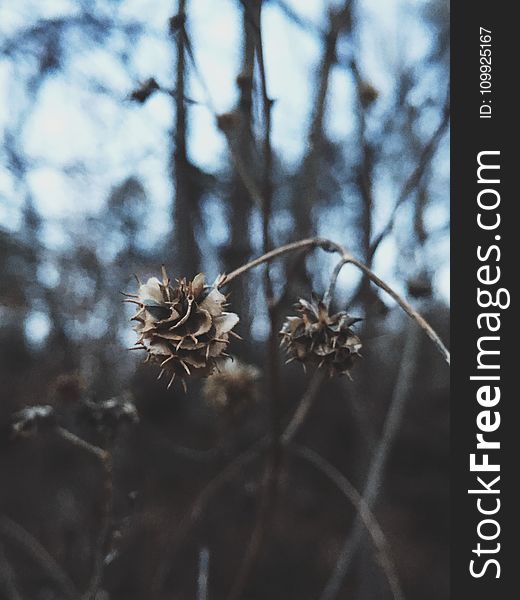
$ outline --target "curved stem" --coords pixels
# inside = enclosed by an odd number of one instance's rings
[[[272,250],[257,258],[239,267],[230,273],[224,276],[217,285],[220,287],[231,282],[232,280],[246,272],[260,265],[273,260],[279,257],[292,252],[306,248],[313,248],[319,246],[318,239],[316,238],[310,238],[291,243]]]
[[[334,269],[330,279],[329,286],[323,298],[323,303],[329,308],[331,302],[334,295],[337,280],[341,271],[343,267],[348,262],[346,258],[342,258],[337,264]]]
[[[47,575],[55,583],[62,593],[64,597],[71,600],[75,600],[80,596],[74,584],[56,561],[42,545],[42,544],[20,525],[4,515],[0,517],[0,534],[9,538],[20,547],[25,550]]]
[[[328,252],[334,252],[340,254],[341,260],[335,268],[327,294],[328,302],[334,289],[336,279],[342,267],[349,263],[355,266],[360,270],[376,285],[392,297],[408,316],[415,320],[433,342],[447,363],[450,364],[450,353],[436,332],[422,316],[399,294],[384,281],[375,274],[370,268],[350,254],[347,249],[333,241],[322,238],[309,238],[279,247],[251,261],[222,277],[218,285],[220,287],[246,272],[262,264],[289,253],[303,249],[320,248]]]
[[[94,600],[101,584],[103,576],[106,548],[110,532],[113,498],[113,471],[112,456],[109,451],[89,443],[63,427],[57,426],[54,431],[63,439],[69,443],[94,456],[98,459],[103,470],[103,499],[101,509],[101,525],[95,548],[94,559],[94,564],[87,591],[83,595],[83,600]]]
[[[325,372],[318,369],[314,374],[307,390],[300,401],[296,410],[291,420],[284,430],[281,439],[283,445],[285,446],[291,442],[304,422],[308,414],[321,385],[325,379]]]
[[[404,311],[407,314],[415,321],[434,343],[446,361],[449,366],[450,363],[450,354],[442,341],[436,332],[429,324],[417,311],[386,283],[361,262],[353,258],[348,261],[365,273],[369,279],[394,299]]]
[[[387,540],[384,533],[367,503],[348,479],[336,468],[318,453],[308,447],[292,444],[289,448],[294,453],[308,461],[330,479],[353,505],[357,512],[359,518],[368,532],[377,551],[380,564],[385,574],[394,599],[399,600],[404,600],[404,596],[391,554]]]

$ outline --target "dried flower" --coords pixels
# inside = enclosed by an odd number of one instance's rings
[[[236,335],[232,330],[239,321],[239,317],[235,313],[225,312],[226,298],[217,288],[217,284],[211,286],[205,285],[205,275],[199,274],[191,281],[179,279],[173,287],[163,267],[162,282],[153,277],[139,287],[138,294],[130,301],[138,305],[137,313],[131,319],[137,322],[135,330],[138,334],[137,348],[146,349],[148,358],[162,367],[159,377],[165,372],[170,376],[169,388],[177,375],[185,386],[185,376],[208,376],[225,360],[230,335]]]
[[[82,413],[86,420],[90,422],[100,433],[114,437],[121,425],[128,424],[135,424],[139,422],[139,415],[132,399],[128,394],[122,394],[124,395],[111,398],[100,402],[98,401],[87,400],[82,403]]]
[[[352,330],[351,326],[362,319],[349,316],[346,312],[339,312],[333,315],[329,315],[329,310],[323,301],[314,300],[310,302],[301,298],[295,306],[300,315],[287,317],[280,332],[281,338],[281,345],[290,356],[289,362],[296,359],[304,364],[313,363],[328,370],[329,376],[341,375],[346,374],[350,376],[349,372],[360,355],[359,351],[362,346],[360,339]]]
[[[50,389],[50,395],[58,405],[74,405],[78,404],[85,393],[86,387],[86,383],[82,377],[77,373],[60,374],[53,382]]]
[[[54,408],[49,405],[35,405],[26,407],[13,415],[11,425],[11,429],[15,437],[28,437],[33,435],[42,430],[51,428],[55,423],[55,419]]]
[[[256,401],[258,392],[258,382],[260,374],[259,370],[255,367],[235,360],[226,362],[220,371],[213,374],[206,380],[203,392],[207,402],[222,412],[229,412],[236,414],[248,405]]]

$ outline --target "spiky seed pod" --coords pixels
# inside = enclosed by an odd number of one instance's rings
[[[185,388],[185,376],[208,376],[223,363],[227,356],[226,352],[232,330],[240,319],[235,313],[225,311],[226,297],[214,286],[205,285],[205,275],[199,273],[191,282],[185,279],[177,280],[173,286],[163,267],[162,282],[153,277],[139,287],[137,296],[129,301],[137,304],[138,310],[132,318],[137,323],[134,329],[138,334],[137,347],[147,351],[149,360],[159,364],[161,368],[160,377],[166,372],[169,377],[169,388],[177,375],[181,380]]]
[[[258,384],[260,373],[256,367],[235,360],[226,362],[222,369],[212,375],[206,380],[203,391],[206,401],[218,411],[230,413],[235,415],[239,413],[248,405],[252,404],[256,401],[258,393]]]
[[[362,346],[360,339],[352,330],[351,326],[362,319],[353,317],[342,311],[330,316],[328,307],[321,301],[314,300],[310,302],[304,299],[300,299],[295,306],[299,316],[291,316],[286,318],[281,331],[281,345],[290,357],[288,362],[295,360],[302,362],[304,366],[309,363],[318,365],[318,367],[327,369],[329,376],[348,375],[355,362],[360,356],[359,351]]]

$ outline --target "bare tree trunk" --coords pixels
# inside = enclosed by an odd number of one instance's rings
[[[174,146],[172,160],[172,174],[175,187],[174,206],[174,235],[170,255],[174,257],[174,271],[176,276],[183,276],[192,277],[200,270],[201,254],[197,238],[197,231],[199,227],[200,189],[197,180],[199,174],[188,158],[187,143],[188,113],[185,98],[187,72],[186,65],[186,50],[187,36],[185,27],[186,17],[186,0],[179,0],[177,19],[179,26],[176,36],[176,49],[177,53],[175,98],[176,116],[174,135]]]
[[[318,75],[317,90],[312,118],[307,137],[307,149],[298,172],[292,196],[292,209],[295,221],[295,229],[296,237],[304,238],[311,237],[316,234],[316,224],[313,212],[314,207],[318,201],[320,165],[324,139],[323,124],[326,111],[331,71],[336,61],[336,51],[338,38],[341,33],[350,28],[351,18],[351,0],[346,0],[343,7],[331,15]],[[291,295],[298,295],[300,290],[307,289],[309,282],[309,277],[303,264],[293,279],[295,292]]]
[[[235,123],[230,142],[233,146],[233,151],[240,156],[243,165],[249,177],[256,180],[253,157],[254,149],[254,137],[252,126],[253,89],[256,39],[257,33],[254,29],[260,18],[260,0],[253,0],[243,7],[243,50],[241,70],[237,77],[239,96],[238,104],[235,110]],[[232,179],[229,204],[230,240],[223,256],[227,271],[231,271],[249,259],[252,254],[250,224],[253,201],[244,183],[242,175],[235,168]],[[249,289],[250,283],[245,279],[237,283],[236,289],[233,294],[233,306],[240,312],[243,330],[250,330],[252,314]]]

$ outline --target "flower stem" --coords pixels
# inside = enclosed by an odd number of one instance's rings
[[[341,256],[341,260],[335,268],[332,275],[330,285],[325,297],[329,303],[335,287],[336,280],[342,267],[350,263],[360,270],[376,285],[392,297],[408,316],[418,324],[433,342],[447,363],[450,364],[450,353],[438,335],[428,322],[399,294],[384,281],[375,274],[370,268],[350,254],[347,249],[333,241],[323,238],[310,238],[288,244],[272,250],[236,269],[223,277],[219,283],[219,287],[229,283],[235,278],[256,267],[284,255],[298,250],[320,248],[328,252],[335,252]]]

